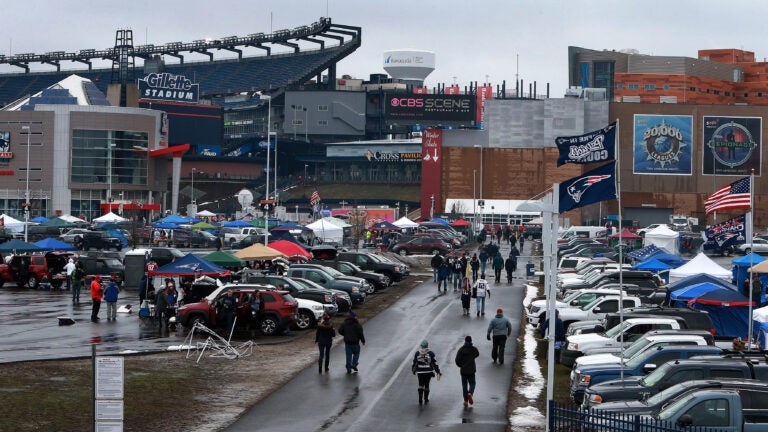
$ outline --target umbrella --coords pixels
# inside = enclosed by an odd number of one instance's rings
[[[308,259],[312,259],[312,255],[304,248],[295,243],[285,240],[277,240],[277,241],[270,243],[269,247],[283,253],[288,256],[302,256]]]
[[[217,228],[213,225],[209,223],[205,222],[199,222],[190,226],[192,227],[190,228],[204,230],[209,229],[213,229]]]
[[[43,248],[31,243],[27,243],[17,239],[14,239],[7,242],[0,244],[0,252],[17,252],[21,253],[26,252],[36,252],[43,251]]]
[[[752,266],[749,270],[752,272],[757,273],[768,273],[768,259],[757,264]]]
[[[77,249],[72,245],[53,238],[47,238],[34,243],[37,246],[45,250],[62,251],[73,251]]]
[[[39,223],[43,223],[48,221],[49,219],[45,217],[41,216],[39,216],[32,219],[31,222]]]
[[[227,268],[231,268],[240,267],[244,266],[244,261],[237,257],[229,253],[221,251],[216,251],[203,257],[203,259],[219,266]]]
[[[285,257],[287,255],[270,247],[257,243],[235,253],[234,256],[243,260],[270,260],[279,257]]]

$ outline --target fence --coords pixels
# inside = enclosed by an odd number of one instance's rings
[[[611,412],[598,410],[584,410],[576,406],[550,401],[550,417],[548,431],[553,432],[682,432],[726,432],[730,429],[723,429],[707,426],[689,426],[683,427],[667,422],[658,420],[644,416]]]

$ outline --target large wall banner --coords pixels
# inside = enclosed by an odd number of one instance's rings
[[[636,114],[634,118],[633,151],[634,164],[633,169],[633,174],[666,175],[692,175],[692,116],[660,115],[648,115]]]
[[[760,175],[761,141],[761,125],[762,119],[758,117],[725,117],[703,116],[703,163],[702,172],[706,175],[729,175],[748,176],[754,171],[755,175]]]

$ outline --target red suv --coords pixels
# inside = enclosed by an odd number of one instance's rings
[[[392,252],[405,256],[411,254],[425,254],[434,255],[437,251],[444,255],[451,250],[451,247],[441,239],[428,236],[421,236],[417,237],[414,237],[408,240],[397,243],[391,249]]]
[[[190,327],[196,322],[200,322],[210,327],[217,327],[217,308],[218,300],[229,291],[233,291],[238,303],[236,326],[247,326],[251,321],[250,300],[256,291],[260,292],[263,306],[259,319],[259,326],[262,333],[269,336],[277,334],[288,327],[295,320],[298,309],[298,303],[288,292],[268,289],[261,285],[228,285],[218,288],[199,302],[186,304],[177,309],[177,321],[184,326]]]

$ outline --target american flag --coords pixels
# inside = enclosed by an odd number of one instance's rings
[[[312,206],[316,206],[321,200],[321,198],[317,190],[315,189],[311,195],[310,199],[310,203]]]
[[[706,215],[720,210],[733,209],[751,208],[750,179],[748,176],[725,186],[709,196],[705,202]]]

